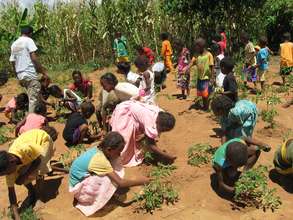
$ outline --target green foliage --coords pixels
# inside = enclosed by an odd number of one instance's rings
[[[266,96],[266,104],[267,106],[265,111],[264,109],[261,113],[262,120],[268,123],[269,123],[270,128],[275,128],[276,124],[275,120],[274,119],[278,114],[277,109],[276,111],[275,106],[281,102],[280,98],[272,91],[267,91],[268,94]]]
[[[65,169],[70,169],[71,165],[75,158],[76,158],[82,154],[82,153],[86,151],[86,147],[82,144],[78,144],[78,145],[72,147],[67,151],[63,154],[62,153],[59,159],[60,163],[62,164]]]
[[[144,154],[144,162],[148,164],[150,164],[155,160],[154,155],[152,152],[146,151]]]
[[[27,209],[20,214],[20,219],[23,220],[38,220],[40,219],[34,211],[33,208],[32,209],[31,207]]]
[[[8,137],[7,134],[9,131],[10,133],[10,128],[6,126],[2,126],[0,129],[0,145],[5,143],[12,139],[13,138]]]
[[[281,205],[281,201],[279,197],[275,195],[276,189],[269,189],[267,183],[268,182],[267,173],[268,172],[267,167],[263,166],[259,166],[248,171],[242,174],[238,180],[235,185],[235,194],[234,198],[235,202],[236,202],[249,207],[254,207],[266,210],[267,209],[271,209],[272,211],[276,209]]]
[[[149,184],[145,186],[142,193],[136,195],[136,200],[138,203],[137,211],[144,210],[152,213],[156,209],[161,207],[163,203],[169,204],[173,204],[179,200],[179,196],[176,190],[174,190],[172,184],[165,179],[171,176],[173,170],[177,168],[173,165],[164,165],[159,163],[157,167],[154,168],[151,172],[151,176],[153,179]]]
[[[188,157],[188,159],[187,163],[192,166],[198,166],[209,163],[211,160],[214,153],[216,149],[207,144],[194,144],[189,148],[187,153]]]

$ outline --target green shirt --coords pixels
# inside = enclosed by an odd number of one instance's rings
[[[125,37],[123,36],[119,39],[116,38],[114,41],[113,49],[116,51],[117,57],[123,57],[128,56],[127,45],[127,41]]]

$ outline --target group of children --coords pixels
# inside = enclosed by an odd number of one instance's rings
[[[128,55],[126,38],[117,32],[113,48],[117,61],[118,72],[124,75],[126,82],[119,82],[116,76],[112,73],[105,73],[100,78],[101,90],[99,94],[97,108],[93,103],[93,83],[82,76],[81,72],[76,70],[72,74],[73,83],[63,90],[56,85],[52,85],[48,76],[40,79],[41,88],[38,101],[33,112],[20,114],[28,110],[29,97],[23,92],[9,101],[4,111],[10,123],[16,124],[15,133],[16,139],[7,151],[0,151],[0,176],[6,175],[8,189],[12,212],[15,219],[20,219],[14,185],[25,185],[28,190],[28,199],[30,204],[34,204],[37,198],[35,188],[32,184],[33,179],[38,185],[44,174],[54,171],[67,171],[54,166],[50,161],[54,154],[55,149],[52,143],[57,139],[58,133],[54,128],[49,126],[51,119],[47,115],[47,107],[56,108],[56,103],[50,103],[49,95],[58,100],[58,107],[62,106],[70,111],[63,132],[63,138],[70,146],[86,142],[93,142],[101,138],[101,143],[90,148],[73,161],[69,174],[69,191],[76,200],[75,207],[88,217],[105,206],[118,187],[130,187],[149,183],[150,178],[142,177],[135,179],[124,179],[124,168],[138,165],[142,163],[144,156],[140,145],[143,143],[162,160],[169,163],[175,162],[175,156],[160,149],[156,146],[156,140],[162,132],[168,132],[174,128],[176,121],[173,115],[163,110],[157,105],[155,100],[156,92],[165,88],[165,80],[168,73],[174,73],[175,69],[172,62],[173,51],[166,32],[161,35],[162,43],[161,56],[163,61],[156,62],[155,54],[150,48],[143,46],[137,46],[137,58],[133,61],[138,73],[132,73]],[[253,167],[260,155],[261,150],[268,152],[271,148],[266,144],[252,138],[257,119],[258,112],[255,104],[247,100],[238,100],[238,91],[236,79],[234,75],[234,62],[232,58],[226,55],[227,39],[224,29],[221,28],[209,51],[206,46],[206,41],[201,38],[197,39],[194,44],[194,54],[181,42],[177,42],[176,47],[179,51],[178,63],[177,86],[181,89],[183,100],[190,94],[190,86],[191,68],[196,65],[197,81],[197,95],[202,97],[203,110],[209,110],[211,93],[216,89],[218,95],[212,100],[211,109],[219,119],[222,131],[222,144],[217,150],[213,158],[213,166],[217,174],[219,186],[229,192],[234,192],[233,185],[227,183],[227,179],[235,181],[238,176],[238,168],[244,166],[243,172]],[[261,89],[265,89],[265,78],[268,68],[268,59],[270,51],[267,47],[267,41],[264,37],[260,38],[259,44],[260,48],[254,46],[249,40],[249,36],[245,33],[240,36],[242,41],[245,45],[245,61],[243,66],[244,82],[250,80],[261,83]],[[293,150],[292,139],[283,144],[281,148],[276,151],[274,162],[276,169],[283,174],[292,173]],[[288,34],[284,34],[286,42],[281,45],[281,72],[282,76],[290,74],[293,67],[293,46],[289,41]],[[91,133],[88,120],[95,114],[100,128],[103,132]]]

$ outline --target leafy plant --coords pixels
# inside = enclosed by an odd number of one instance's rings
[[[148,164],[151,164],[155,159],[154,154],[152,152],[146,151],[144,154],[144,162]]]
[[[5,143],[12,139],[13,138],[11,138],[7,136],[7,132],[10,132],[10,128],[5,126],[2,126],[0,129],[0,145]]]
[[[235,194],[234,198],[235,202],[239,203],[245,206],[259,208],[264,210],[269,209],[273,210],[277,209],[281,205],[281,201],[279,197],[275,195],[276,189],[269,189],[267,184],[268,180],[267,174],[268,170],[266,166],[259,166],[248,171],[242,174],[238,180],[235,185]]]
[[[275,105],[276,105],[282,102],[281,101],[279,97],[273,92],[271,92],[271,94],[266,96],[266,110],[263,110],[261,113],[262,120],[268,123],[270,128],[275,128],[276,124],[275,120],[274,119],[278,114],[277,110],[275,109]]]
[[[32,207],[31,207],[27,209],[20,214],[20,219],[23,220],[38,220],[40,219],[34,211]]]
[[[192,166],[198,166],[209,163],[211,160],[214,153],[216,149],[211,146],[207,144],[196,144],[194,145],[193,145],[189,148],[187,153],[188,155],[188,159],[187,163]]]

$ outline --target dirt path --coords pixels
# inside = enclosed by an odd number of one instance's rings
[[[292,194],[287,192],[277,184],[270,182],[270,185],[277,188],[277,192],[283,203],[280,209],[272,213],[271,211],[263,212],[262,210],[250,209],[232,210],[231,202],[218,196],[211,186],[211,179],[213,179],[213,170],[209,164],[200,168],[197,168],[187,165],[187,150],[193,143],[208,143],[214,146],[218,146],[221,142],[215,135],[214,128],[220,127],[213,118],[211,113],[203,113],[195,109],[188,110],[193,103],[192,99],[188,100],[178,100],[172,98],[172,94],[179,92],[175,87],[175,83],[170,76],[167,83],[168,88],[159,94],[158,101],[160,106],[174,114],[177,120],[175,129],[168,133],[162,135],[158,143],[159,147],[174,153],[178,158],[175,163],[177,169],[174,173],[173,178],[175,186],[178,190],[180,195],[180,201],[173,206],[163,206],[162,210],[155,211],[153,215],[140,213],[141,214],[134,213],[134,206],[122,207],[111,203],[93,217],[104,219],[126,219],[131,220],[138,219],[174,219],[179,220],[194,219],[207,220],[211,219],[226,220],[287,220],[292,219],[293,214],[292,205],[293,205]],[[43,193],[43,201],[38,203],[36,209],[42,218],[47,220],[88,219],[72,206],[73,199],[68,192],[68,175],[48,178],[46,182],[46,187]],[[255,133],[255,137],[265,141],[271,145],[273,149],[270,153],[262,154],[258,162],[265,165],[272,166],[272,162],[274,151],[278,145],[282,142],[282,137],[274,134],[271,137],[260,135],[265,125],[260,118]],[[281,125],[283,134],[287,129],[292,128],[293,119],[290,114],[293,108],[283,109],[278,104],[277,108],[279,115],[276,120]],[[6,209],[8,205],[7,194],[4,178],[0,178],[0,210]],[[10,82],[7,88],[0,90],[2,94],[7,94],[2,102],[5,103],[14,93],[16,86],[15,82]],[[141,175],[145,170],[145,166],[125,170],[128,176]],[[274,75],[278,70],[277,58],[273,58],[272,62],[270,74],[274,80],[281,80]],[[57,155],[64,152],[66,149],[61,135],[56,143],[57,151]],[[24,200],[26,193],[23,187],[17,187],[17,193],[19,200]],[[90,77],[98,87],[98,75],[106,71],[99,71],[90,74]],[[134,187],[127,195],[128,199],[132,197],[134,192],[138,191],[141,187]],[[61,134],[63,128],[63,124],[55,124]],[[264,103],[260,102],[257,106],[264,108]],[[195,89],[191,91],[192,96],[195,97]],[[7,148],[7,143],[0,148]],[[0,119],[4,121],[3,116],[0,114]]]

